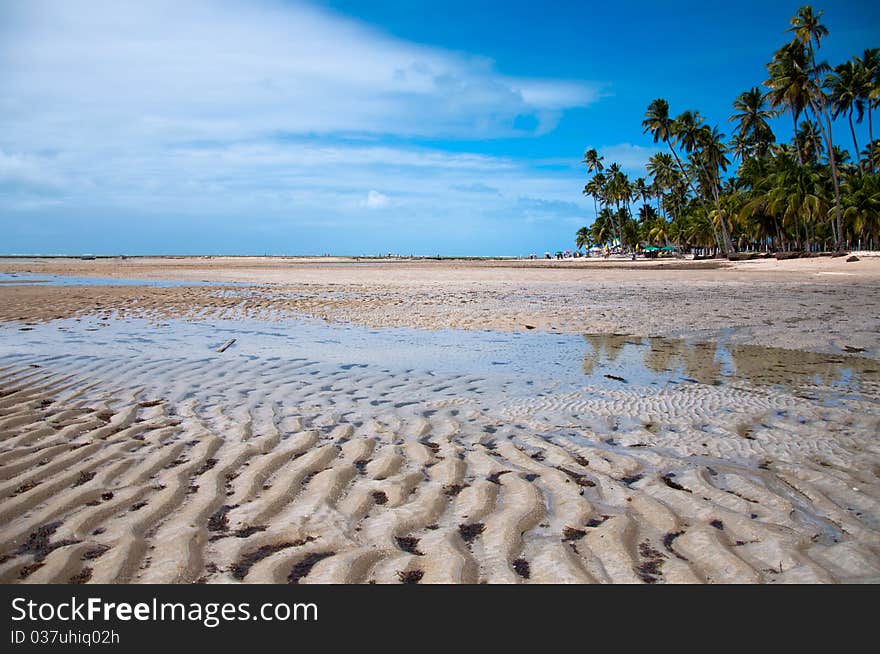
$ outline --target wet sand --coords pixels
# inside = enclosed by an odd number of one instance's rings
[[[395,268],[389,263],[361,278],[346,263],[258,273],[193,267],[165,277],[203,279],[206,271],[253,287],[186,287],[2,285],[0,293],[0,582],[314,583],[572,583],[879,582],[880,573],[880,384],[875,266],[810,260],[786,272],[741,267],[692,270],[562,269],[463,264],[461,268]],[[89,261],[70,263],[76,274],[136,279],[142,272]],[[58,264],[16,263],[43,275],[61,274]]]
[[[717,261],[468,261],[373,261],[260,258],[193,258],[79,261],[75,259],[0,260],[0,273],[25,274],[37,279],[56,274],[111,279],[180,280],[254,285],[220,291],[210,287],[113,287],[65,288],[0,284],[0,320],[36,321],[98,312],[157,317],[251,317],[263,320],[296,315],[375,327],[520,331],[534,330],[561,333],[623,333],[644,336],[725,336],[746,344],[841,353],[852,347],[880,359],[880,257],[865,257],[849,264],[844,258],[819,258],[788,261],[760,260],[734,263]]]

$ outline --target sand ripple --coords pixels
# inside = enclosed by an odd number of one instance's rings
[[[684,384],[671,388],[595,388],[494,401],[485,381],[472,375],[436,375],[371,367],[330,366],[317,361],[221,357],[187,360],[29,354],[3,358],[0,371],[0,582],[300,583],[475,583],[836,582],[880,582],[880,406],[876,384],[831,406],[769,388]]]

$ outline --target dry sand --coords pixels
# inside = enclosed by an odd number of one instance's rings
[[[255,287],[0,286],[0,342],[12,353],[0,358],[0,577],[3,582],[319,583],[480,582],[880,582],[880,422],[878,261],[813,260],[677,269],[654,264],[436,263],[368,263],[196,259],[172,261],[3,261],[0,271],[256,283]],[[361,367],[238,349],[259,336],[219,330],[231,318],[276,324],[282,333],[299,334],[291,314],[365,325],[507,331],[617,332],[640,336],[591,336],[585,346],[602,357],[572,362],[590,378],[586,386],[558,388],[538,365],[531,394],[512,390],[487,373],[491,362],[475,348],[473,370],[436,372],[372,364]],[[667,383],[649,385],[611,375],[633,347],[644,350],[644,365]],[[719,374],[715,346],[658,337],[681,334],[703,341],[724,337],[738,372],[733,379]],[[241,340],[222,355],[214,350],[231,332]],[[839,390],[848,375],[859,376],[857,386]],[[864,350],[859,357],[840,354],[845,346]]]

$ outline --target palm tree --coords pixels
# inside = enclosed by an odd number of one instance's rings
[[[768,66],[768,78],[763,84],[769,88],[767,98],[772,108],[777,109],[781,108],[791,114],[793,123],[793,133],[798,132],[798,121],[800,116],[809,105],[809,87],[810,83],[806,71],[808,64],[804,49],[795,43],[789,43],[777,50]],[[798,160],[803,164],[804,160],[801,152],[798,149]]]
[[[633,184],[633,194],[634,198],[639,200],[646,205],[652,196],[652,188],[643,177],[638,177]]]
[[[832,117],[836,119],[842,114],[846,113],[848,120],[858,164],[861,170],[861,160],[859,156],[859,149],[853,122],[853,112],[857,114],[856,122],[861,123],[863,119],[865,110],[865,101],[868,96],[868,80],[864,69],[857,58],[836,67],[832,73],[826,78],[826,85],[829,90],[832,107]]]
[[[810,120],[806,120],[800,124],[795,140],[799,151],[803,154],[803,163],[817,164],[825,152],[823,141],[818,124]]]
[[[668,103],[665,99],[657,98],[650,103],[646,111],[645,117],[642,123],[643,129],[643,133],[651,132],[654,142],[663,141],[669,148],[678,165],[679,169],[683,170],[682,162],[674,146],[674,140],[673,128],[674,122],[669,116],[669,108]]]
[[[733,136],[741,145],[741,155],[752,154],[763,156],[767,153],[770,144],[775,141],[775,137],[768,121],[776,116],[776,112],[765,108],[765,95],[757,86],[740,94],[732,104],[736,112],[729,118],[729,122],[738,122]]]
[[[876,169],[880,169],[880,138],[868,144],[861,154],[869,161],[872,171]]]
[[[724,155],[726,149],[723,143],[723,135],[719,134],[716,128],[709,129],[698,112],[685,111],[674,120],[672,132],[690,156],[690,160],[698,172],[697,176],[714,201],[716,211],[720,211],[719,203],[720,169],[725,170],[729,162]],[[719,242],[725,254],[731,254],[733,247],[727,229],[722,221],[722,238]]]
[[[844,216],[852,230],[853,238],[860,238],[871,239],[872,244],[877,242],[880,235],[880,176],[857,173],[849,177],[843,186]]]
[[[588,181],[583,190],[583,194],[592,196],[594,204],[594,214],[598,215],[597,201],[602,196],[602,192],[605,182],[605,178],[602,173],[598,173]]]
[[[682,177],[680,171],[671,155],[667,153],[659,152],[651,156],[648,161],[646,167],[648,172],[652,179],[652,185],[655,194],[658,199],[658,208],[662,206],[665,209],[670,203],[664,194],[674,188],[681,183]],[[678,213],[673,209],[673,217]]]
[[[724,143],[724,135],[720,133],[716,127],[710,128],[704,126],[699,133],[699,143],[701,150],[698,158],[701,162],[703,169],[707,175],[707,182],[713,195],[718,215],[722,216],[721,199],[721,174],[727,170],[730,161],[726,158],[727,149]],[[721,219],[719,222],[726,252],[729,254],[734,249],[726,221]]]
[[[628,206],[633,197],[633,189],[627,175],[622,172],[618,163],[612,163],[608,170],[608,181],[606,185],[606,191],[610,200],[614,201],[617,209],[616,217],[617,235],[623,244],[623,222],[621,218],[621,208],[628,210]]]
[[[821,22],[822,14],[807,6],[799,9],[788,30],[794,39],[774,52],[763,86],[742,91],[733,102],[734,133],[729,140],[695,111],[686,111],[671,119],[667,101],[659,97],[650,103],[642,121],[643,131],[669,148],[653,155],[647,163],[647,180],[638,178],[631,182],[616,163],[605,169],[598,152],[588,150],[583,160],[594,175],[583,191],[593,195],[597,218],[588,232],[593,240],[618,236],[625,246],[637,238],[651,243],[674,242],[683,248],[705,248],[732,253],[734,246],[779,250],[832,244],[838,251],[857,239],[866,239],[871,248],[880,245],[880,140],[874,139],[872,115],[880,105],[880,49],[872,48],[832,69],[817,56],[829,31]],[[852,155],[833,140],[833,121],[846,116],[854,148]],[[793,129],[791,142],[777,143],[773,131],[773,118],[790,113]],[[861,151],[856,127],[868,113],[867,146]],[[739,163],[733,175],[728,167],[734,156]],[[639,207],[638,222],[632,219],[635,207]]]
[[[783,228],[790,228],[796,247],[800,248],[802,235],[805,247],[810,248],[811,234],[815,233],[817,224],[827,216],[828,204],[825,177],[819,167],[798,165],[790,158],[783,155],[775,159],[772,171],[761,182],[749,201],[745,203],[741,211],[741,217],[751,217],[758,213],[763,213],[775,217]]]
[[[642,124],[644,133],[651,131],[655,143],[661,140],[667,144],[684,176],[686,183],[690,186],[708,217],[709,211],[702,197],[693,186],[693,182],[674,147],[675,142],[679,140],[681,131],[687,131],[680,120],[683,116],[693,118],[697,116],[691,112],[686,112],[673,121],[669,117],[669,111],[668,102],[661,97],[651,102],[647,110]]]
[[[823,90],[821,76],[827,68],[827,64],[817,65],[815,53],[821,46],[821,39],[828,35],[829,31],[820,21],[823,11],[814,13],[811,6],[807,5],[800,8],[790,22],[792,26],[788,31],[794,33],[796,42],[806,48],[811,65],[808,76],[812,82],[808,90],[810,105],[819,122],[827,146],[832,179],[834,187],[836,220],[835,225],[836,250],[842,249],[842,218],[839,175],[834,150],[830,115],[828,109],[828,99]]]
[[[588,172],[601,172],[604,168],[603,163],[604,157],[600,156],[595,148],[590,148],[585,153],[583,161],[587,166]]]
[[[613,228],[614,216],[610,208],[604,207],[599,213],[590,228],[590,233],[592,242],[598,244],[607,243],[614,232]]]
[[[577,248],[579,249],[586,246],[589,246],[592,242],[590,229],[585,226],[579,229],[576,233],[576,239],[575,243]]]
[[[867,92],[867,97],[862,99],[866,102],[868,120],[869,134],[868,160],[871,172],[874,173],[876,168],[874,158],[870,156],[874,142],[872,119],[872,111],[880,105],[880,48],[865,49],[862,57],[858,60],[863,70],[863,74],[866,80],[866,84],[863,90]]]

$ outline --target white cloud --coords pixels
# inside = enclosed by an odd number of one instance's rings
[[[4,93],[1,125],[25,138],[51,142],[53,146],[81,144],[82,139],[136,143],[215,138],[250,138],[280,133],[366,132],[379,134],[476,136],[512,134],[517,116],[528,115],[538,118],[537,131],[553,122],[562,109],[590,104],[598,95],[596,86],[580,82],[519,78],[498,74],[489,61],[396,39],[358,23],[305,5],[262,1],[156,0],[148,3],[112,1],[31,0],[25,3],[4,3],[0,9],[0,63]]]
[[[649,158],[657,152],[663,151],[662,148],[645,147],[628,143],[622,143],[613,145],[600,147],[596,148],[600,155],[604,157],[604,164],[606,167],[612,163],[617,162],[623,170],[637,176],[646,176],[647,174],[645,167]]]
[[[364,203],[367,208],[372,209],[378,209],[386,207],[390,204],[390,198],[386,195],[374,190],[370,190]]]
[[[407,145],[415,137],[475,139],[540,134],[552,128],[565,109],[584,106],[598,98],[598,86],[576,81],[517,77],[498,72],[490,60],[400,40],[348,19],[306,5],[264,0],[115,1],[32,0],[16,3],[0,2],[0,211],[47,208],[46,217],[84,216],[80,232],[88,232],[92,214],[108,216],[123,230],[130,214],[165,216],[174,224],[222,216],[258,233],[260,220],[274,221],[287,231],[304,226],[363,225],[363,208],[373,209],[370,224],[418,225],[422,233],[435,228],[448,237],[451,223],[468,226],[487,220],[493,234],[501,217],[508,226],[524,213],[517,196],[581,204],[582,171],[537,171],[521,160]]]
[[[28,189],[47,191],[60,187],[62,183],[58,176],[49,171],[47,163],[33,156],[7,153],[0,149],[0,188],[13,186]]]

